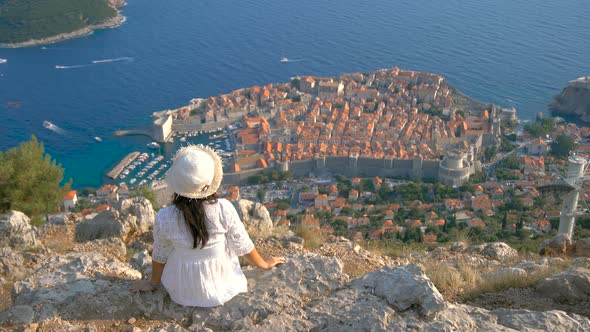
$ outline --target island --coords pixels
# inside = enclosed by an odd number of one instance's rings
[[[29,0],[8,0],[0,2],[0,47],[9,48],[28,47],[49,44],[90,34],[96,29],[111,28],[118,26],[123,22],[124,18],[118,8],[126,4],[124,0],[78,0],[74,1],[62,0],[47,0],[43,1]]]
[[[550,108],[555,114],[564,115],[570,115],[578,118],[586,123],[590,122],[590,76],[583,77],[570,81],[569,83],[562,91],[559,95],[555,96]]]

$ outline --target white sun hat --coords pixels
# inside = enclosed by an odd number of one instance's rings
[[[168,173],[166,178],[169,188],[179,195],[185,197],[198,199],[207,197],[217,192],[223,177],[223,166],[222,161],[218,154],[212,149],[203,145],[190,145],[179,149],[173,160],[173,163]]]

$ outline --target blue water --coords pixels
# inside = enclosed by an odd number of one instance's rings
[[[392,67],[440,73],[466,94],[482,101],[517,107],[522,118],[531,120],[537,112],[547,112],[546,106],[569,80],[590,74],[590,6],[586,0],[557,1],[493,0],[462,1],[402,0],[302,0],[298,1],[248,0],[237,2],[206,0],[178,0],[172,1],[128,0],[129,4],[122,9],[127,21],[119,28],[98,31],[90,36],[47,46],[14,50],[0,49],[0,58],[8,58],[8,63],[0,65],[0,106],[16,101],[22,103],[20,108],[0,107],[0,151],[13,146],[35,134],[44,141],[47,151],[66,168],[66,178],[74,178],[74,187],[97,186],[103,182],[104,172],[128,152],[144,148],[149,139],[141,136],[118,138],[111,133],[117,129],[149,126],[151,112],[185,105],[192,98],[213,95],[243,87],[272,82],[284,82],[297,75],[330,75]],[[64,134],[57,134],[42,127],[43,120],[50,120],[65,130]],[[278,61],[283,57],[302,60],[286,64]],[[118,61],[91,63],[97,60],[122,58]],[[104,143],[93,142],[92,136],[103,137]],[[55,65],[80,67],[56,70]]]

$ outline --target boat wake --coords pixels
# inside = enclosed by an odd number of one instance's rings
[[[106,63],[121,62],[131,62],[135,59],[132,57],[118,57],[120,58],[105,59],[95,60],[88,64],[67,66],[59,65],[54,66],[57,69],[69,69],[82,68]]]
[[[43,127],[56,133],[63,135],[65,134],[65,130],[64,130],[51,122],[46,120],[46,121],[43,122]]]
[[[301,62],[305,60],[303,58],[295,59],[283,58],[279,60],[281,61],[280,62],[284,63]]]
[[[96,60],[92,61],[93,64],[108,63],[114,62],[129,61],[129,62],[134,60],[134,58],[132,57],[121,57],[117,58],[109,59]]]
[[[79,65],[67,66],[57,65],[56,64],[55,69],[68,69],[83,68],[88,66],[90,65]]]

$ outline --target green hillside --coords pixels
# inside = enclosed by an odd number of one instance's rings
[[[34,39],[40,39],[75,31],[88,26],[101,23],[116,16],[118,11],[110,6],[107,0],[0,0],[0,43],[16,43]]]

